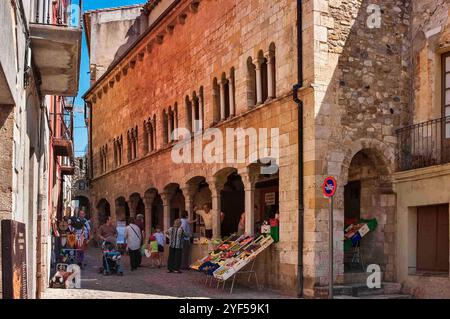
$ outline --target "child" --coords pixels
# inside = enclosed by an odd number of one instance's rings
[[[147,250],[150,251],[150,257],[151,267],[156,267],[156,265],[159,269],[161,266],[161,259],[160,254],[158,248],[158,241],[157,241],[155,236],[151,236],[148,243]]]
[[[154,235],[158,244],[159,260],[159,264],[161,268],[163,265],[162,259],[164,254],[164,247],[166,238],[165,237],[164,233],[162,232],[160,227],[158,227],[157,229],[156,227],[156,232]]]

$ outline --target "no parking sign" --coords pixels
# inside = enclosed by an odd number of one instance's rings
[[[330,199],[329,222],[329,295],[328,297],[333,300],[333,266],[334,268],[333,261],[333,241],[334,243],[333,234],[334,230],[333,226],[334,222],[333,217],[333,208],[334,196],[336,192],[337,187],[337,183],[334,177],[327,177],[324,181],[322,187],[323,193],[326,197]]]
[[[337,184],[336,180],[332,177],[327,177],[324,181],[322,188],[323,190],[324,195],[329,198],[334,196],[337,188]]]

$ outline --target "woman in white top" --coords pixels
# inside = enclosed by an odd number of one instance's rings
[[[125,238],[127,243],[127,247],[130,259],[131,271],[136,270],[139,266],[139,260],[141,252],[140,251],[142,238],[142,234],[139,226],[135,224],[134,218],[130,218],[130,222],[125,231]]]

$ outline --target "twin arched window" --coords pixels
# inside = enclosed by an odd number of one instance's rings
[[[256,59],[249,57],[247,61],[247,96],[248,106],[251,107],[265,103],[267,101],[276,97],[276,70],[275,45],[272,43],[266,53],[260,50]]]
[[[133,128],[127,132],[128,148],[128,160],[129,162],[136,159],[137,157],[137,153],[138,133],[138,127],[136,126],[137,127]]]
[[[214,77],[213,84],[213,122],[216,123],[227,119],[231,117],[235,116],[235,71],[232,67],[228,75],[224,72],[219,79]]]
[[[154,115],[153,118],[149,117],[148,121],[144,121],[144,129],[143,144],[144,154],[147,154],[156,150],[156,115]]]
[[[121,166],[122,164],[123,145],[123,137],[121,136],[114,139],[113,138],[114,152],[114,166],[117,167]]]
[[[194,91],[192,94],[192,97],[186,96],[185,99],[186,123],[186,128],[190,130],[194,134],[203,130],[204,124],[204,91],[203,87],[200,87],[199,92]]]

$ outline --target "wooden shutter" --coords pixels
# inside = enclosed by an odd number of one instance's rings
[[[417,271],[449,271],[449,218],[448,205],[440,205],[438,206],[433,206],[419,207],[417,210]]]

